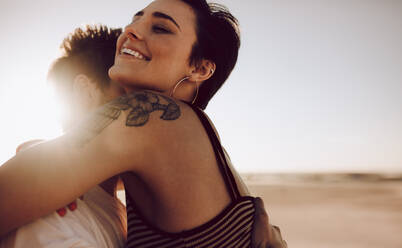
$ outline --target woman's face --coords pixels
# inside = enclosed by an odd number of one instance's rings
[[[124,31],[117,41],[117,48],[115,60],[115,64],[110,68],[109,73],[110,78],[120,83],[126,88],[134,88],[149,89],[164,92],[168,92],[173,88],[177,81],[190,74],[192,68],[189,64],[189,58],[193,45],[196,41],[195,20],[195,15],[190,6],[178,0],[156,0],[144,9],[136,14],[130,24],[126,26]]]

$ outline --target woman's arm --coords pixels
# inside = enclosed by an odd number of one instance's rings
[[[150,156],[151,146],[155,146],[161,135],[161,130],[166,130],[166,121],[177,120],[180,116],[180,107],[169,98],[149,92],[141,92],[116,99],[95,111],[88,119],[66,134],[56,139],[41,144],[21,152],[0,167],[0,236],[30,221],[47,214],[67,204],[81,195],[94,186],[108,178],[125,171],[134,171],[139,167],[148,165],[154,156]],[[159,114],[151,114],[157,110]],[[165,134],[165,138],[172,138]]]

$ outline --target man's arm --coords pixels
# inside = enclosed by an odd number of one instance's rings
[[[89,118],[76,128],[67,134],[53,140],[39,144],[18,154],[0,167],[0,236],[28,222],[66,205],[87,191],[92,187],[113,176],[126,171],[134,171],[141,167],[150,165],[155,151],[155,145],[160,137],[171,138],[166,130],[174,130],[176,124],[163,124],[180,118],[180,106],[167,97],[149,92],[139,92],[131,95],[119,98],[95,111]]]
[[[281,231],[280,231],[279,227],[270,224],[268,215],[265,209],[264,204],[261,198],[256,198],[255,201],[256,211],[255,211],[253,232],[252,237],[252,248],[288,248],[286,241],[282,239]]]

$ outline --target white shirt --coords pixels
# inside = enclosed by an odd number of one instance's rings
[[[84,195],[84,200],[77,199],[77,209],[71,212],[68,208],[65,216],[61,217],[55,212],[51,214],[19,228],[16,233],[14,246],[10,246],[6,240],[0,241],[0,248],[21,248],[26,247],[35,248],[39,247],[52,248],[64,248],[68,247],[81,248],[87,248],[91,247],[102,248],[124,247],[125,242],[126,218],[126,214],[125,207],[119,201],[108,194],[100,187],[96,186]]]

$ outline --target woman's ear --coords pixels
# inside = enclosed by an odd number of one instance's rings
[[[209,60],[203,59],[200,63],[193,67],[192,72],[191,70],[191,75],[189,80],[192,81],[200,83],[207,80],[212,77],[216,69],[216,65],[213,61]]]

